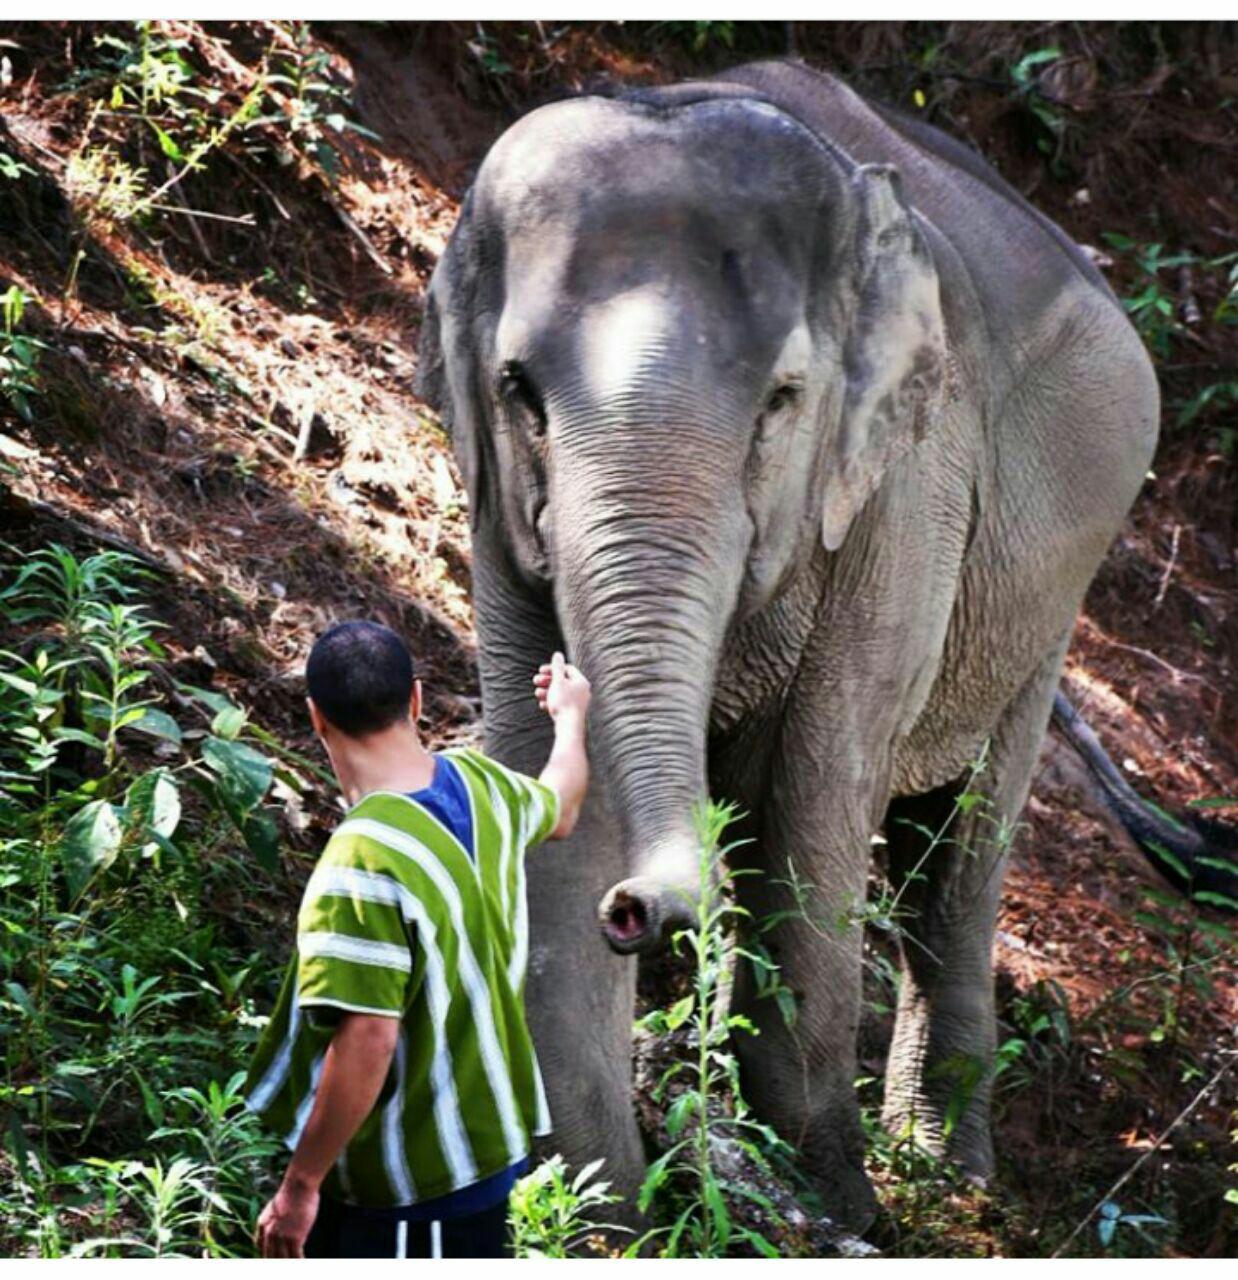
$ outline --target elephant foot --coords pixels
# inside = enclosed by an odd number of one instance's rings
[[[811,1179],[813,1187],[821,1203],[824,1214],[833,1224],[859,1237],[872,1225],[881,1206],[864,1169],[842,1167],[831,1171],[823,1176],[816,1176]]]
[[[986,1185],[995,1172],[995,1158],[987,1112],[987,1099],[979,1106],[973,1106],[969,1114],[954,1125],[947,1124],[944,1110],[937,1101],[920,1098],[915,1104],[902,1099],[887,1103],[882,1114],[882,1125],[891,1136],[899,1138],[911,1133],[919,1146],[938,1159],[947,1160],[958,1166],[968,1180],[982,1186]]]
[[[880,1205],[864,1167],[862,1150],[840,1150],[836,1148],[828,1153],[807,1155],[805,1162],[810,1183],[824,1214],[834,1225],[861,1236],[873,1223],[880,1209]]]

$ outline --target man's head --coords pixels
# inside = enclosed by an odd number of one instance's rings
[[[363,739],[411,720],[415,724],[421,710],[421,692],[410,651],[398,635],[387,627],[366,620],[338,623],[320,636],[311,650],[305,671],[311,718],[316,732],[325,740],[334,733],[353,739]]]

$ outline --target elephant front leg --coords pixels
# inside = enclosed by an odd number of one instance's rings
[[[605,796],[605,780],[595,774],[573,836],[531,849],[526,862],[529,929],[526,1005],[554,1132],[539,1145],[548,1152],[559,1152],[575,1171],[597,1158],[606,1158],[602,1174],[633,1205],[646,1167],[632,1101],[632,1036],[636,973],[635,961],[611,953],[597,926],[597,907],[607,887],[622,877],[618,836]],[[476,564],[478,625],[487,754],[512,767],[536,777],[550,754],[553,726],[534,700],[532,674],[563,642],[551,611],[505,584],[495,582],[483,559]]]
[[[888,1063],[883,1121],[892,1134],[910,1133],[931,1151],[952,1156],[973,1176],[988,1177],[994,1164],[990,1117],[996,1035],[992,948],[1005,861],[1046,728],[1064,650],[1064,642],[1045,661],[1003,714],[981,758],[961,783],[892,804],[886,821],[890,878],[899,900],[901,979],[895,1032]]]
[[[805,1172],[809,1175],[829,1217],[852,1230],[863,1231],[875,1216],[877,1202],[864,1167],[865,1143],[855,1089],[857,1037],[861,1003],[862,927],[857,909],[864,901],[869,848],[858,823],[834,822],[830,828],[811,819],[788,820],[769,822],[754,861],[760,873],[738,878],[740,903],[751,913],[754,937],[779,967],[776,981],[789,990],[794,1000],[794,1017],[787,1018],[788,1002],[776,1000],[748,961],[738,965],[733,1004],[757,1026],[759,1035],[735,1034],[744,1096],[753,1107],[794,1148]],[[816,836],[829,829],[832,837]]]

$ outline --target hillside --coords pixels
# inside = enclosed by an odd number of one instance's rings
[[[143,588],[162,627],[152,681],[175,711],[191,714],[186,685],[227,697],[284,747],[316,762],[300,674],[313,636],[334,618],[366,615],[399,628],[418,654],[433,744],[477,740],[480,714],[471,623],[467,501],[442,430],[411,392],[425,288],[476,164],[502,128],[533,104],[603,79],[658,82],[789,51],[964,138],[1093,254],[1133,315],[1159,366],[1165,403],[1160,449],[1148,481],[1089,594],[1067,660],[1067,687],[1138,790],[1169,810],[1238,796],[1238,380],[1238,38],[1233,24],[331,23],[54,23],[0,24],[0,292],[8,290],[0,346],[0,528],[11,564],[54,542],[82,559],[101,549],[126,552],[155,573]],[[996,958],[1007,1065],[998,1094],[1002,1176],[987,1192],[962,1185],[895,1142],[874,1140],[874,1169],[887,1209],[873,1242],[908,1256],[1072,1252],[1223,1256],[1233,1248],[1234,1077],[1220,1080],[1111,1204],[1164,1221],[1069,1234],[1225,1064],[1238,1011],[1231,938],[1220,914],[1173,899],[1101,805],[1071,749],[1049,735],[1008,880]],[[209,888],[191,924],[216,929],[253,972],[246,1009],[266,1008],[304,878],[337,810],[325,783],[298,764],[270,801],[281,853],[267,878]],[[68,1136],[82,1101],[57,1093],[63,1124],[40,1158],[60,1163],[140,1153],[145,1094],[122,1082],[91,1146]],[[25,1141],[39,1126],[16,1092],[38,1084],[34,1051],[5,1077],[11,1141],[0,1158],[0,1205],[33,1204]],[[874,935],[864,1067],[875,1104],[890,1025],[889,939]],[[39,1252],[43,1238],[14,1211],[0,1231],[10,1253]],[[673,996],[684,974],[663,964],[642,985],[651,1008]],[[242,1063],[253,1028],[235,1016],[217,1074]],[[781,1247],[823,1247],[810,1226],[791,1222]],[[31,650],[31,626],[8,618],[4,648]],[[663,1120],[647,1096],[640,1110],[656,1146]],[[137,762],[155,758],[137,737],[120,739]],[[46,1205],[65,1205],[69,1192],[46,1185]],[[90,1232],[67,1227],[64,1248]]]

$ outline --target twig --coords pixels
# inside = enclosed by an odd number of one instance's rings
[[[1171,1134],[1193,1113],[1234,1064],[1235,1059],[1232,1053],[1183,1111],[1176,1117],[1155,1141],[1151,1147],[1121,1176],[1097,1202],[1067,1238],[1050,1257],[1057,1258],[1064,1252],[1106,1203],[1110,1202],[1115,1195],[1164,1144]]]
[[[188,216],[190,229],[199,251],[207,263],[213,263],[213,259],[194,211],[189,209],[183,193],[175,181],[175,171],[170,160],[165,160],[165,171],[168,178],[172,180],[171,195],[176,204],[172,206],[151,205],[161,211],[178,211]]]
[[[113,333],[105,329],[96,329],[64,326],[54,329],[57,339],[70,338],[101,340],[125,347],[148,359],[152,353],[162,350],[157,343],[134,340]]]
[[[294,463],[302,461],[308,452],[315,412],[315,401],[311,392],[304,401],[297,439],[292,459]]]
[[[1178,553],[1182,525],[1175,523],[1173,530],[1170,557],[1163,574],[1153,606],[1153,612],[1158,611],[1163,602],[1176,561]]]
[[[269,197],[282,219],[287,222],[292,220],[291,216],[279,197],[266,182],[229,152],[225,151],[220,153],[262,191]]]
[[[323,197],[336,214],[342,223],[357,239],[371,260],[386,276],[394,275],[394,270],[381,255],[363,230],[333,197],[324,185],[322,192]]]
[[[241,215],[225,215],[203,210],[191,209],[182,203],[178,206],[171,206],[160,204],[150,204],[150,208],[164,212],[185,214],[194,219],[202,218],[251,227],[255,225],[255,219],[252,213]],[[205,254],[205,248],[200,246]]]
[[[1209,683],[1204,677],[1183,671],[1148,650],[1120,642],[1110,638],[1106,641],[1111,646],[1124,650],[1153,661],[1172,674],[1176,680],[1191,680],[1205,684]]]
[[[1145,649],[1118,641],[1085,618],[1084,620],[1106,645],[1133,653],[1155,663],[1171,673],[1175,681],[1186,680],[1196,681],[1208,687],[1212,687],[1205,677],[1180,670],[1167,661]]]

